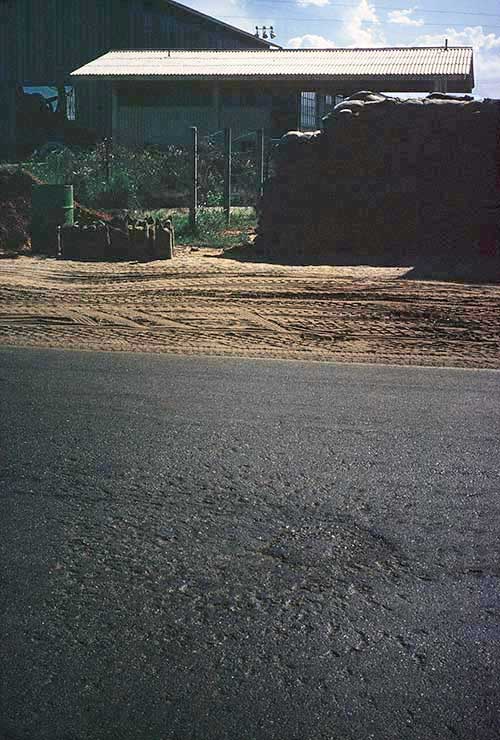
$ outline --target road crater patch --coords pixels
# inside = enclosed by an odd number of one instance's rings
[[[299,527],[285,527],[268,543],[261,550],[262,554],[293,567],[321,572],[326,575],[343,577],[376,570],[387,575],[393,575],[403,569],[408,569],[408,560],[397,546],[376,530],[363,527],[350,518],[340,517],[333,522],[314,524],[304,524]]]

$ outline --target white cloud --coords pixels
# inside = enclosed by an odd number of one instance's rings
[[[415,10],[415,8],[409,8],[407,9],[395,10],[388,13],[388,19],[390,23],[399,24],[409,26],[421,26],[425,23],[423,19],[418,19],[411,17]]]
[[[359,5],[345,13],[343,27],[343,34],[348,40],[347,46],[356,47],[371,47],[386,46],[386,41],[383,32],[377,27],[380,23],[376,11],[375,6],[366,0],[360,0]]]
[[[484,97],[500,98],[500,37],[492,33],[484,33],[482,26],[467,27],[460,31],[449,27],[443,34],[425,35],[418,38],[416,44],[421,45],[442,46],[446,37],[450,46],[472,46],[474,54],[474,73],[476,85],[474,92],[475,96]]]
[[[321,7],[326,6],[330,4],[330,0],[297,0],[297,5],[302,6],[300,7],[314,6]]]
[[[310,34],[306,34],[303,36],[299,36],[289,39],[286,46],[290,48],[331,48],[336,46],[336,43],[320,35]]]
[[[248,6],[247,0],[188,0],[180,0],[190,7],[245,31],[253,34],[255,30],[255,25],[269,25],[273,24],[273,20],[267,17],[263,18],[253,13]]]

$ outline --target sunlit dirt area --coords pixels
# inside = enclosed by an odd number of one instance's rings
[[[26,256],[0,259],[0,344],[10,346],[54,347],[72,349],[137,351],[253,357],[487,368],[500,368],[500,285],[411,280],[406,277],[409,267],[323,266],[295,266],[238,261],[215,249],[181,250],[172,261],[95,263]]]

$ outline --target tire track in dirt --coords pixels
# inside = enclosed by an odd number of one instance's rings
[[[0,262],[0,344],[115,350],[166,352],[328,360],[500,368],[500,286],[404,280],[405,268],[341,267],[305,267],[241,263],[225,259],[212,249],[183,254],[166,266],[164,262],[84,263],[25,257]]]

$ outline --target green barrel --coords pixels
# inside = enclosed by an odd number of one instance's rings
[[[74,210],[73,185],[43,185],[33,185],[32,190],[31,235],[32,253],[57,254],[57,226],[74,225]]]

